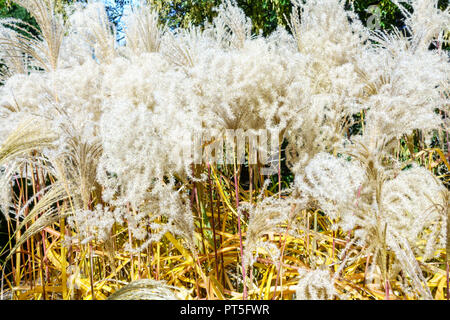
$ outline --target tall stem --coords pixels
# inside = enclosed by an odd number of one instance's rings
[[[275,284],[274,294],[273,299],[275,299],[277,287],[278,283],[280,278],[282,265],[283,261],[283,257],[285,249],[287,238],[291,222],[291,215],[295,209],[295,205],[293,205],[291,212],[288,218],[288,224],[286,229],[284,238],[279,262],[278,271]],[[281,290],[281,296],[282,294],[282,288]]]
[[[446,291],[447,295],[446,299],[449,300],[450,300],[450,281],[449,274],[450,268],[449,266],[450,264],[448,260],[446,263],[446,282],[447,286]]]
[[[210,205],[211,211],[212,220],[213,238],[214,249],[215,261],[215,266],[216,276],[217,280],[219,278],[218,263],[217,247],[216,240],[215,219],[214,214],[213,189],[211,178],[211,170],[209,162],[208,165],[208,178],[210,193],[210,199],[211,207]]]
[[[241,218],[239,214],[238,215],[238,229],[240,245],[241,263],[242,267],[243,279],[243,300],[246,300],[247,298],[246,275],[246,272],[244,262],[243,243],[242,239],[241,222]],[[239,204],[239,200],[238,181],[236,165],[235,163],[234,170],[234,180],[235,188],[236,204],[236,208],[238,212]]]
[[[90,284],[92,296],[92,300],[95,300],[94,286],[94,282],[93,275],[94,274],[93,265],[92,247],[92,244],[89,244],[89,250],[90,268]]]

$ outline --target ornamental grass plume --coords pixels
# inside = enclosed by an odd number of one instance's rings
[[[300,172],[316,154],[324,151],[332,152],[341,145],[345,134],[353,124],[352,115],[358,113],[363,107],[360,102],[363,92],[364,84],[363,79],[359,76],[358,59],[365,51],[367,47],[368,32],[352,12],[346,10],[344,1],[317,0],[304,3],[295,2],[290,23],[294,39],[297,44],[297,51],[304,56],[307,62],[307,66],[304,71],[307,76],[309,86],[302,88],[306,97],[302,102],[303,106],[302,121],[298,128],[294,127],[287,137],[289,144],[287,154],[289,163],[293,172]]]
[[[15,2],[26,9],[32,15],[39,27],[39,31],[33,26],[18,19],[8,18],[2,19],[0,25],[14,31],[14,35],[0,38],[0,44],[17,49],[11,53],[15,54],[18,51],[24,54],[31,56],[36,66],[42,68],[47,71],[54,71],[58,66],[59,53],[66,29],[62,16],[56,11],[55,2],[51,0],[19,0]],[[36,37],[32,32],[37,32],[40,37]],[[33,30],[28,32],[27,28]]]
[[[161,40],[164,30],[159,25],[158,18],[159,16],[157,11],[147,10],[149,8],[145,7],[133,9],[132,14],[127,17],[129,23],[125,22],[127,28],[125,32],[127,46],[136,56],[144,52],[159,52],[161,45]]]
[[[179,289],[175,287],[169,286],[163,281],[157,281],[150,279],[143,279],[139,280],[136,280],[128,284],[108,297],[109,300],[181,300],[176,296],[181,294]]]
[[[245,265],[252,266],[255,262],[261,249],[274,261],[279,260],[281,252],[277,245],[269,241],[270,236],[276,233],[281,233],[285,232],[284,224],[295,222],[295,218],[299,211],[304,205],[301,201],[292,199],[281,199],[278,197],[275,196],[262,199],[253,205],[249,203],[241,203],[239,209],[241,213],[246,212],[249,217],[249,221],[246,236],[244,251],[244,255]],[[268,239],[263,240],[266,236]]]
[[[29,117],[31,118],[26,119],[15,128],[0,144],[0,164],[3,164],[18,157],[26,154],[31,151],[45,148],[51,146],[55,139],[55,137],[46,125],[37,121],[37,119]]]
[[[0,68],[0,79],[1,83],[14,74],[20,73],[25,74],[27,69],[27,60],[26,56],[22,56],[21,52],[14,44],[18,42],[17,33],[7,27],[1,26],[0,29],[0,39],[3,39],[4,44],[3,44],[1,53],[0,54],[0,60],[2,64]]]
[[[299,271],[299,279],[297,284],[295,287],[296,292],[295,296],[297,300],[332,300],[336,294],[334,286],[333,280],[327,270],[318,269],[314,270],[306,270],[302,269],[304,270]]]

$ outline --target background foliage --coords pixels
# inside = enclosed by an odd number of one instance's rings
[[[206,21],[211,22],[216,14],[214,10],[223,0],[148,0],[153,3],[160,12],[160,17],[161,23],[166,23],[170,28],[181,27],[186,27],[190,25],[203,25]],[[258,34],[260,30],[265,35],[275,30],[278,25],[286,26],[286,21],[285,17],[290,15],[292,8],[292,4],[290,0],[236,0],[237,4],[243,9],[246,15],[252,19],[254,32]],[[368,8],[375,5],[380,8],[381,16],[380,27],[388,29],[393,26],[402,27],[402,17],[399,10],[391,0],[355,0],[348,3],[353,5],[361,20],[365,22],[372,14]],[[33,19],[25,9],[7,0],[0,0],[0,18],[5,17],[11,17],[18,18],[33,23]],[[119,20],[123,13],[123,7],[133,2],[129,0],[111,0],[106,2],[106,9],[111,21],[117,26]],[[444,0],[439,0],[441,10],[448,5],[448,1]],[[69,3],[73,0],[61,0],[61,2]]]

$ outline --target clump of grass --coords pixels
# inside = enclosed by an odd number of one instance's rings
[[[2,67],[0,94],[0,202],[10,240],[0,251],[3,257],[1,295],[15,299],[449,299],[449,193],[448,104],[449,63],[447,51],[429,49],[443,43],[450,10],[440,11],[435,0],[412,0],[413,13],[402,7],[407,31],[369,31],[340,0],[295,1],[290,23],[291,33],[281,27],[269,37],[251,35],[251,22],[233,0],[222,3],[213,22],[203,27],[171,30],[158,24],[158,13],[146,4],[130,13],[124,45],[115,44],[116,34],[100,4],[80,4],[64,8],[64,15],[54,0],[19,0],[40,26],[33,34],[25,32],[20,20],[0,19],[0,63]],[[251,141],[238,151],[219,139],[230,133],[255,132],[275,132],[274,137],[259,136],[260,141],[287,145],[287,149],[267,155],[276,165],[267,177],[268,165],[254,151]],[[200,161],[192,151],[192,144],[206,154]],[[283,175],[282,164],[290,168],[290,176]],[[207,131],[200,140],[195,134]]]

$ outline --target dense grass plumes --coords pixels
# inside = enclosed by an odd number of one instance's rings
[[[342,0],[295,1],[288,31],[281,27],[267,37],[251,34],[251,22],[232,0],[224,1],[210,25],[173,30],[158,24],[158,14],[149,4],[133,9],[128,17],[124,44],[115,43],[116,35],[102,5],[95,3],[66,6],[63,16],[54,0],[19,0],[39,24],[38,37],[25,31],[21,20],[0,19],[0,150],[0,207],[6,219],[10,242],[4,246],[2,293],[14,299],[176,299],[449,299],[449,144],[448,135],[450,66],[448,52],[441,49],[448,36],[450,9],[438,10],[436,0],[411,0],[412,13],[398,3],[405,17],[405,30],[368,30]],[[285,160],[277,150],[269,156],[276,169],[267,174],[268,164],[254,154],[251,140],[240,153],[218,139],[229,132],[277,132],[270,146],[286,141]],[[288,166],[294,179],[282,175],[281,164]],[[205,152],[199,162],[195,147]]]

